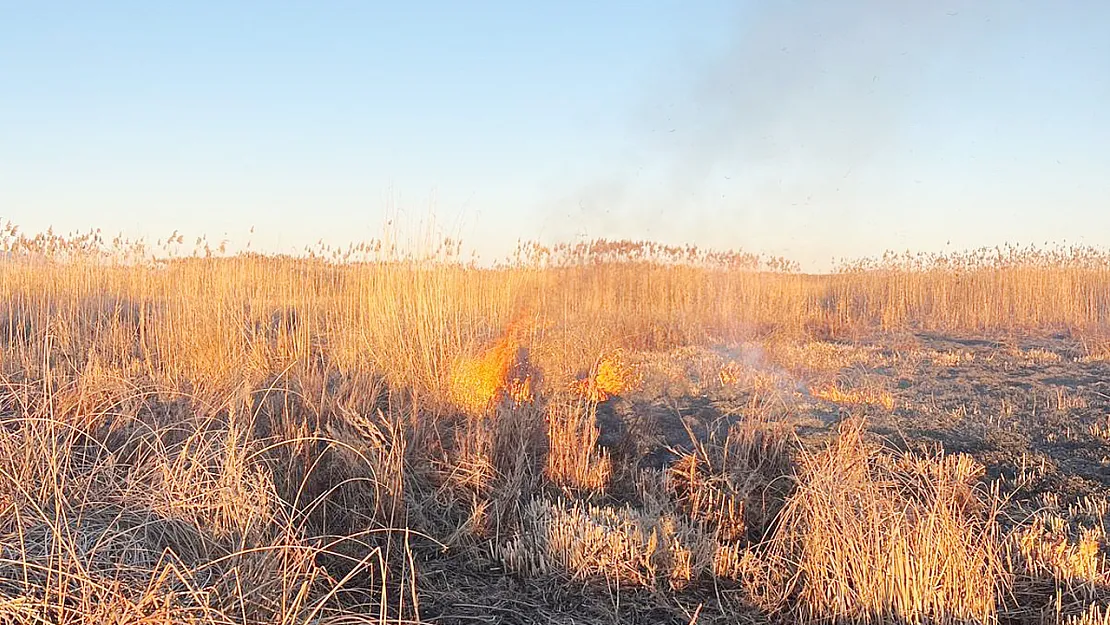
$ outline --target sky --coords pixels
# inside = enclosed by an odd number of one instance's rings
[[[69,2],[0,0],[0,218],[29,231],[102,231],[155,240],[176,231],[264,251],[295,252],[318,241],[338,246],[392,234],[410,242],[434,235],[458,237],[483,259],[504,258],[521,239],[553,243],[605,237],[642,239],[788,256],[812,271],[888,250],[951,251],[1005,243],[1110,245],[1110,4],[1104,1],[940,0],[934,2],[697,0],[520,2],[421,0],[406,2]]]

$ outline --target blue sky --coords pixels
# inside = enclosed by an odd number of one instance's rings
[[[585,237],[627,237],[783,254],[817,270],[833,259],[907,249],[936,251],[996,244],[1062,242],[1110,245],[1110,2],[988,0],[908,3],[869,1],[448,2],[20,2],[0,0],[0,216],[31,230],[102,230],[157,239],[174,230],[289,252],[321,239],[337,245],[378,237],[391,216],[409,233],[433,216],[437,227],[487,258],[504,256],[519,239],[562,241]]]

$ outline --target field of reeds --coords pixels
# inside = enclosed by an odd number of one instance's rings
[[[630,242],[521,247],[511,259],[490,266],[465,262],[458,241],[437,242],[416,253],[386,241],[288,256],[224,253],[200,239],[191,251],[178,234],[154,243],[102,239],[100,233],[24,235],[8,223],[0,234],[0,623],[305,624],[378,622],[435,623],[1110,623],[1110,254],[1092,249],[999,248],[944,256],[886,256],[811,276],[784,259]]]

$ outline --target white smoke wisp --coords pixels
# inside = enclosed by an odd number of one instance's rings
[[[967,6],[955,2],[897,3],[861,0],[834,3],[800,0],[757,4],[738,11],[728,46],[674,75],[660,75],[657,84],[647,88],[640,114],[633,113],[625,148],[602,170],[558,196],[548,208],[547,228],[575,228],[554,236],[656,239],[668,243],[790,255],[787,246],[803,264],[833,249],[823,236],[831,226],[851,226],[864,199],[878,201],[888,183],[879,173],[914,147],[906,144],[906,129],[914,124],[915,104],[934,54],[964,48],[980,32],[967,24],[990,14],[990,2]]]

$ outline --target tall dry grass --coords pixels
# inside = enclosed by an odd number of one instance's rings
[[[785,564],[788,577],[782,588],[795,605],[795,616],[805,621],[985,623],[997,620],[999,598],[1007,592],[1010,582],[1002,542],[989,495],[973,491],[983,468],[966,455],[931,458],[887,455],[863,441],[861,421],[843,423],[839,439],[823,452],[801,458],[797,488],[785,507],[772,553]]]
[[[423,255],[401,254],[387,242],[289,257],[247,254],[224,258],[203,239],[191,257],[163,258],[184,243],[176,234],[157,248],[97,234],[24,236],[7,224],[0,239],[0,621],[64,623],[293,623],[420,621],[431,607],[466,603],[436,581],[464,562],[507,567],[530,579],[581,578],[676,592],[731,584],[768,612],[818,620],[995,621],[1012,575],[1058,580],[1079,563],[1037,533],[1008,551],[991,523],[995,496],[973,486],[974,468],[957,458],[893,458],[849,437],[826,452],[791,462],[790,433],[754,421],[721,439],[704,440],[665,472],[641,471],[599,444],[596,404],[632,390],[638,376],[613,354],[781,336],[843,336],[874,329],[930,328],[966,332],[1056,327],[1085,331],[1104,327],[1110,315],[1110,257],[1088,250],[1004,250],[943,257],[889,257],[820,276],[800,274],[788,261],[624,242],[555,247],[525,246],[511,262],[488,268],[460,262],[457,242],[447,241]],[[1079,543],[1084,601],[1098,599],[1104,566]]]
[[[517,337],[543,369],[568,378],[594,364],[601,349],[665,347],[711,341],[729,341],[772,332],[833,334],[873,328],[918,328],[969,331],[1046,327],[1099,328],[1110,318],[1110,256],[1087,249],[1052,251],[1010,249],[937,257],[891,257],[818,276],[767,270],[787,263],[674,249],[665,253],[647,244],[607,243],[551,250],[532,248],[514,263],[487,269],[465,264],[450,254],[434,258],[346,253],[347,263],[337,251],[308,258],[244,255],[228,258],[191,257],[153,263],[154,252],[125,240],[106,245],[97,235],[24,237],[8,225],[0,236],[5,307],[2,331],[21,361],[30,361],[49,335],[52,350],[83,360],[91,347],[109,363],[142,364],[166,382],[212,385],[268,373],[276,363],[302,363],[322,358],[339,369],[366,368],[385,374],[391,384],[443,399],[458,356],[493,344],[524,310],[533,315]]]

